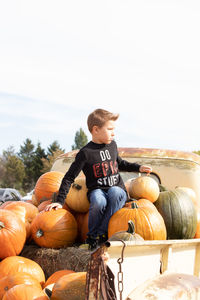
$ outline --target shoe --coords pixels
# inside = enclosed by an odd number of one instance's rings
[[[105,243],[108,239],[108,238],[107,234],[101,234],[103,235],[99,235],[98,238],[98,245],[100,246]]]
[[[97,248],[98,247],[98,243],[97,239],[90,236],[88,236],[85,242],[87,245],[88,243],[88,250],[93,250]]]

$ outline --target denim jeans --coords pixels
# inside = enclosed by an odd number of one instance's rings
[[[96,238],[98,235],[107,234],[109,220],[112,215],[121,208],[123,207],[127,199],[127,195],[125,191],[121,188],[117,186],[113,186],[108,189],[108,191],[105,191],[101,189],[96,189],[91,192],[89,196],[90,203],[89,214],[88,226],[89,230],[88,235],[94,238]]]

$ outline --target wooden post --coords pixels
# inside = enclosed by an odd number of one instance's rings
[[[161,266],[160,273],[162,274],[169,269],[170,262],[172,253],[172,249],[171,245],[168,245],[164,247],[161,250]]]

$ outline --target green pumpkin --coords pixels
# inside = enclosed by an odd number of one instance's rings
[[[188,239],[193,238],[196,232],[197,224],[197,216],[195,208],[193,203],[191,199],[188,195],[177,190],[169,190],[167,191],[160,192],[158,199],[154,203],[154,204],[163,218],[166,226],[167,232],[167,239]]]
[[[136,241],[134,242],[140,241],[144,241],[144,240],[139,234],[135,233],[135,226],[132,220],[129,220],[128,223],[128,230],[126,231],[121,231],[117,232],[110,237],[109,240],[110,241],[117,241],[121,240],[126,241]]]

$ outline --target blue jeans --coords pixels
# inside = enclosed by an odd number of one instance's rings
[[[117,186],[113,186],[108,189],[108,191],[105,191],[101,189],[96,189],[91,192],[89,196],[90,203],[89,214],[88,226],[89,230],[88,235],[94,238],[96,238],[98,235],[107,234],[108,228],[108,224],[111,216],[117,211],[124,206],[125,203],[127,199],[127,195],[125,191],[121,188]]]

